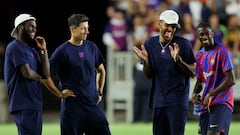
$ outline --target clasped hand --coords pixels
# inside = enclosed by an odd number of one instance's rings
[[[36,44],[37,42],[37,47],[42,50],[46,50],[46,42],[44,38],[40,36],[38,36],[35,38]]]

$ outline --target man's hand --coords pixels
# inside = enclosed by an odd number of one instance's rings
[[[98,101],[97,104],[98,104],[102,101],[103,97],[103,95],[99,95],[98,97]]]
[[[77,97],[76,96],[73,91],[68,89],[64,89],[62,92],[61,98],[73,97]]]
[[[138,46],[133,46],[132,48],[135,53],[138,57],[139,59],[145,62],[148,62],[148,54],[144,46],[145,45],[141,45],[141,48],[139,48],[139,44]]]
[[[197,93],[193,93],[192,96],[192,103],[195,104],[202,104],[201,95]]]
[[[204,106],[206,110],[207,108],[209,113],[210,111],[210,107],[209,107],[211,103],[212,98],[211,97],[209,93],[205,96],[203,103],[203,107]]]
[[[38,35],[35,39],[36,43],[37,43],[37,47],[42,50],[46,50],[47,49],[46,46],[46,42],[44,38],[39,36]]]
[[[177,43],[173,43],[173,48],[170,44],[169,47],[169,48],[171,55],[175,62],[176,62],[179,55],[180,50],[178,44]]]

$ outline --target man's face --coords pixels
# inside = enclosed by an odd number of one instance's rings
[[[22,24],[21,33],[22,39],[28,43],[31,44],[36,41],[34,41],[36,30],[36,22],[32,20],[31,20],[29,21],[28,21]]]
[[[174,34],[177,28],[177,25],[173,24],[167,24],[163,21],[159,21],[160,29],[161,38],[164,38],[160,40],[162,41],[160,42],[164,42],[172,40]]]
[[[86,40],[87,36],[89,33],[89,26],[88,22],[83,22],[78,25],[80,26],[74,27],[74,29],[72,31],[73,36],[79,39],[80,40]]]
[[[210,28],[198,28],[197,31],[197,36],[203,47],[209,47],[213,45],[213,35],[214,35]]]

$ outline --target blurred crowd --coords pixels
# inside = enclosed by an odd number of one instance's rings
[[[195,54],[200,48],[200,44],[196,37],[196,27],[199,22],[203,21],[207,21],[210,23],[215,34],[215,40],[223,42],[223,44],[227,46],[232,53],[233,57],[233,61],[235,68],[236,78],[240,78],[239,63],[240,65],[240,57],[239,53],[240,49],[240,0],[111,0],[106,10],[106,14],[109,20],[106,24],[105,29],[103,35],[103,42],[106,46],[110,47],[115,51],[131,51],[131,46],[141,44],[145,41],[145,39],[151,36],[158,34],[158,25],[159,15],[163,10],[170,9],[176,10],[180,17],[180,21],[181,27],[176,33],[189,40],[192,44],[193,50]]]

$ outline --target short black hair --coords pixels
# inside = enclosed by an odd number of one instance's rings
[[[211,30],[211,25],[207,22],[202,22],[198,24],[197,29],[202,28],[210,28]]]
[[[72,14],[68,19],[68,26],[79,26],[80,23],[84,22],[89,21],[89,19],[86,15],[82,14]]]

